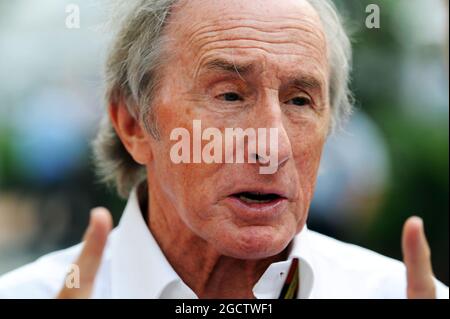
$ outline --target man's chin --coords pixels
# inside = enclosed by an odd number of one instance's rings
[[[238,259],[251,260],[268,258],[276,255],[282,252],[289,244],[295,234],[290,235],[278,233],[272,230],[268,230],[260,229],[264,226],[253,226],[241,231],[233,236],[227,236],[228,240],[223,240],[217,243],[216,244],[218,250],[224,255]]]

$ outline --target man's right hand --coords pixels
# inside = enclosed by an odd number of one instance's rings
[[[110,213],[107,209],[99,207],[92,210],[88,227],[84,235],[84,245],[80,255],[75,263],[79,267],[79,288],[64,286],[57,296],[58,299],[85,299],[90,298],[98,269],[100,265],[107,238],[112,228],[112,218]]]

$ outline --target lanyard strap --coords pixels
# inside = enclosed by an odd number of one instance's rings
[[[299,263],[298,258],[294,258],[291,263],[291,265],[288,274],[281,291],[278,299],[296,299],[299,287]]]

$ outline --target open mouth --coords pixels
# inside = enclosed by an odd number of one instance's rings
[[[241,192],[239,193],[233,194],[232,197],[234,197],[247,204],[262,204],[269,203],[283,199],[284,197],[274,193],[249,192]]]
[[[262,187],[259,189],[243,189],[235,190],[235,192],[228,195],[224,202],[239,219],[253,224],[256,223],[263,223],[261,224],[272,222],[281,216],[287,210],[288,204],[288,195],[284,195],[283,190],[273,188],[271,189],[266,189]]]

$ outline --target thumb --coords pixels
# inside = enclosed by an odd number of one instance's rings
[[[406,221],[403,229],[402,246],[404,261],[407,271],[407,294],[408,298],[419,298],[423,299],[436,297],[430,253],[430,249],[424,233],[423,222],[421,218],[413,216]]]
[[[94,282],[102,258],[103,252],[107,239],[108,235],[112,228],[112,219],[111,215],[107,209],[99,207],[92,210],[90,217],[89,225],[84,235],[84,245],[80,254],[73,266],[76,268],[79,275],[79,285],[72,286],[67,284],[68,277],[66,278],[65,285],[56,298],[89,298],[91,295]]]

